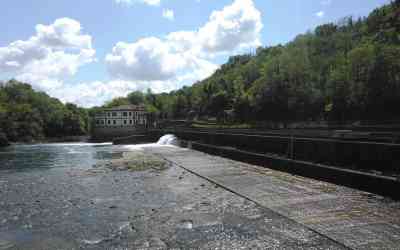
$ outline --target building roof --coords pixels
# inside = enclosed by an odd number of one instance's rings
[[[106,111],[129,111],[133,110],[137,111],[137,110],[141,111],[145,111],[145,109],[144,105],[122,105],[120,106],[114,107],[106,109],[103,110]]]

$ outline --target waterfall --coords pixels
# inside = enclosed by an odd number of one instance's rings
[[[158,140],[157,144],[160,145],[176,145],[174,146],[178,145],[178,140],[176,136],[171,134],[168,134],[163,136]]]

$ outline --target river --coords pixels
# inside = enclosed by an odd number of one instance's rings
[[[94,165],[100,161],[123,158],[123,153],[138,149],[138,146],[118,146],[107,143],[96,144],[88,143],[51,143],[53,144],[15,145],[0,149],[0,249],[62,249],[99,248],[98,244],[115,240],[122,235],[130,234],[129,219],[130,209],[135,207],[135,201],[131,198],[133,193],[140,193],[140,189],[144,182],[140,179],[144,176],[151,177],[153,173],[145,172],[131,173],[119,171],[104,173],[91,172]]]
[[[231,165],[226,159],[219,159],[194,151],[167,145],[177,143],[172,135],[160,139],[159,144],[122,146],[107,144],[72,143],[62,144],[15,145],[0,150],[0,250],[21,249],[41,250],[46,249],[186,249],[321,249],[320,245],[329,249],[343,249],[336,243],[295,222],[200,177],[179,166],[180,161],[193,161],[193,166],[198,167],[204,164],[221,166],[221,163]],[[147,157],[157,157],[161,160],[169,158],[177,162],[167,161],[164,168],[151,168],[138,170],[100,167],[104,160],[112,164],[126,161],[132,163],[133,158],[141,154]]]
[[[51,143],[49,144],[35,144],[31,145],[17,144],[4,148],[0,148],[0,174],[6,171],[10,172],[15,171],[41,171],[56,168],[68,167],[81,168],[88,168],[95,164],[99,160],[109,159],[121,157],[123,152],[130,150],[123,146],[115,146],[110,143]]]

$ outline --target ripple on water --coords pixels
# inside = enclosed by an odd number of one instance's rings
[[[100,243],[105,239],[96,239],[88,240],[84,239],[86,240],[82,240],[83,243],[87,245],[95,245]]]
[[[0,170],[15,170],[22,171],[43,170],[43,169],[68,167],[87,168],[95,164],[100,160],[117,159],[122,158],[123,152],[127,152],[131,150],[119,146],[115,146],[110,143],[95,144],[93,143],[54,143],[55,144],[14,145],[9,148],[0,150]]]
[[[182,220],[178,226],[179,228],[186,229],[193,229],[193,221],[191,220]]]

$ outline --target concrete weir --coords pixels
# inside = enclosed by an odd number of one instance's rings
[[[190,143],[192,148],[200,151],[215,155],[223,156],[232,159],[262,166],[267,166],[272,169],[302,176],[346,186],[353,188],[386,196],[399,200],[400,200],[400,182],[395,178],[376,175],[358,171],[329,166],[302,161],[293,160],[281,157],[255,153],[244,151],[226,147],[220,147],[207,144],[193,142]]]
[[[265,166],[255,166],[185,148],[171,147],[155,147],[149,150],[172,163],[226,190],[298,223],[312,231],[348,249],[400,249],[400,203],[380,196],[333,184],[274,170]]]
[[[400,202],[373,193],[399,198],[399,182],[394,178],[381,176],[301,161],[297,161],[269,155],[245,151],[234,148],[207,144],[197,141],[188,140],[193,138],[182,133],[178,135],[181,139],[181,147],[153,147],[148,149],[153,153],[163,158],[172,164],[192,173],[217,186],[237,196],[248,200],[268,210],[294,222],[326,239],[343,249],[400,249]],[[154,141],[163,133],[159,131],[147,134],[147,139]],[[131,143],[142,137],[131,137],[118,141],[122,143]],[[319,249],[332,249],[323,247]]]
[[[362,171],[373,165],[379,169],[387,168],[398,172],[400,161],[400,144],[395,144],[351,142],[336,140],[327,140],[296,138],[292,145],[298,144],[292,156],[297,160],[290,159],[283,156],[291,144],[289,138],[264,136],[198,132],[181,130],[152,130],[144,134],[134,135],[113,140],[115,144],[133,144],[145,142],[155,142],[162,136],[166,134],[174,134],[179,137],[182,146],[186,146],[207,153],[261,166],[267,166],[272,169],[341,185],[389,197],[400,200],[400,180],[393,177],[375,174]],[[349,169],[332,164],[323,164],[312,162],[317,158],[324,158],[324,154],[328,157],[346,158],[346,162],[353,159],[358,168],[354,169]],[[350,153],[358,152],[349,158],[347,152],[340,147],[351,148]],[[364,161],[369,166],[363,166]],[[386,166],[389,161],[391,166]],[[310,155],[311,159],[305,156]]]

